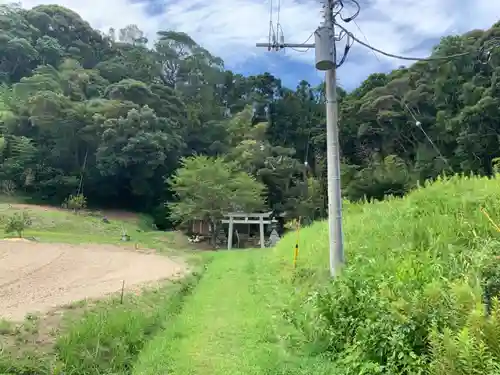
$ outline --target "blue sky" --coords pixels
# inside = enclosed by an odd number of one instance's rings
[[[269,0],[56,0],[49,1],[22,0],[22,6],[29,8],[40,4],[57,3],[76,11],[94,27],[106,31],[111,27],[118,29],[130,24],[136,24],[153,40],[156,31],[172,29],[186,32],[207,49],[224,59],[227,68],[246,74],[255,74],[267,71],[280,77],[286,85],[293,88],[302,78],[314,83],[319,83],[322,75],[314,69],[314,51],[303,53],[290,50],[270,53],[266,49],[254,47],[256,42],[267,42],[271,5]],[[416,56],[427,56],[433,46],[443,36],[462,33],[474,29],[486,29],[500,19],[500,0],[359,0],[363,8],[356,22],[360,29],[353,23],[346,25],[356,36],[374,46],[391,53]],[[286,41],[300,43],[307,39],[319,24],[322,9],[320,0],[273,0],[274,21],[276,25],[278,2],[280,7],[280,20]],[[364,47],[354,44],[347,63],[339,69],[339,83],[348,90],[355,87],[372,72],[386,72],[406,62],[375,55]],[[347,14],[355,8],[347,7]],[[12,1],[0,0],[0,4]]]

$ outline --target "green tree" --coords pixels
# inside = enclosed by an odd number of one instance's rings
[[[182,223],[186,223],[192,220],[208,220],[212,226],[213,242],[215,246],[215,237],[221,221],[225,213],[237,211],[244,212],[252,212],[265,208],[264,192],[266,187],[248,174],[240,170],[237,164],[228,162],[221,158],[212,158],[204,156],[196,156],[182,159],[182,165],[168,182],[178,201],[169,204],[172,218]]]
[[[312,205],[310,191],[320,190],[315,196],[324,196],[327,184],[324,84],[314,87],[302,80],[296,88],[285,88],[278,77],[265,73],[248,77],[226,70],[222,60],[202,47],[189,34],[168,30],[158,32],[158,39],[153,48],[147,43],[144,32],[134,25],[104,33],[94,29],[75,12],[57,5],[43,5],[27,10],[15,4],[1,4],[0,9],[0,115],[0,179],[8,182],[9,189],[60,203],[68,196],[84,192],[90,205],[110,204],[160,213],[162,203],[171,199],[173,193],[163,182],[174,174],[181,158],[197,154],[237,161],[241,169],[266,186],[269,208],[299,213]],[[436,56],[466,52],[472,53],[447,61],[421,61],[386,74],[374,73],[351,92],[338,89],[343,195],[349,199],[372,198],[381,199],[388,194],[404,194],[419,181],[435,178],[444,172],[461,172],[491,175],[495,158],[500,157],[500,48],[496,47],[500,29],[499,23],[487,30],[474,30],[464,35],[443,38],[433,51]]]
[[[32,221],[28,212],[26,210],[21,212],[17,212],[12,215],[8,217],[5,225],[5,233],[9,234],[16,233],[19,238],[22,238],[24,231],[32,225]]]

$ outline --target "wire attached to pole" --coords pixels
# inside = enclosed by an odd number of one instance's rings
[[[279,39],[280,35],[280,28],[281,30],[281,36],[283,36],[283,33],[281,28],[280,19],[281,4],[281,0],[278,0],[277,18],[276,34]]]
[[[300,50],[296,48],[292,47],[288,47],[297,52],[304,53],[309,51],[310,49],[311,48],[307,48],[304,50]],[[305,44],[314,36],[314,32],[312,32],[308,38],[302,43],[300,44]]]
[[[447,159],[444,156],[431,138],[423,128],[420,121],[416,118],[415,112],[408,106],[406,102],[402,101],[401,103],[407,110],[412,117],[415,122],[415,124],[421,131],[439,156],[445,163],[453,174],[453,170]]]
[[[273,27],[273,0],[270,0],[270,15],[269,26],[268,45],[268,51],[272,50],[271,49],[271,45],[275,45],[275,39]]]
[[[471,54],[471,52],[467,52],[463,53],[446,56],[440,57],[432,57],[426,58],[412,57],[408,57],[389,53],[374,47],[362,41],[358,38],[354,36],[351,32],[341,25],[336,22],[335,21],[335,25],[348,34],[353,40],[362,45],[372,50],[388,57],[404,60],[415,61],[436,61],[451,60],[459,57],[466,56]]]
[[[350,1],[355,4],[355,5],[357,9],[354,15],[351,16],[346,18],[343,18],[341,14],[339,14],[343,22],[348,23],[354,20],[359,14],[361,10],[361,7],[357,0],[348,0]]]

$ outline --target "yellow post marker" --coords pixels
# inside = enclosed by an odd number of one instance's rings
[[[300,235],[300,223],[301,219],[300,216],[298,220],[296,223],[296,227],[297,237],[296,244],[294,249],[294,253],[293,262],[294,270],[297,266],[297,263],[299,247]]]

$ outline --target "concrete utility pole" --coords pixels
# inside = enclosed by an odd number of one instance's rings
[[[338,129],[338,109],[336,75],[336,53],[333,14],[333,7],[334,1],[330,0],[326,3],[325,12],[325,22],[324,27],[327,31],[329,42],[324,47],[320,45],[316,48],[316,68],[322,71],[320,64],[323,61],[327,62],[330,58],[333,62],[330,68],[325,73],[326,95],[327,143],[327,167],[328,189],[328,213],[330,245],[330,272],[333,277],[339,273],[340,269],[344,262],[344,254],[342,220],[342,202],[340,180],[340,153]],[[329,45],[330,49],[328,56],[325,54]],[[316,40],[320,37],[320,33],[316,33]]]
[[[267,47],[269,51],[273,49],[277,51],[285,47],[298,48],[315,48],[316,61],[315,66],[317,70],[325,71],[326,93],[327,145],[328,210],[329,231],[330,271],[332,278],[338,275],[344,262],[344,254],[342,220],[342,203],[340,181],[340,157],[338,135],[338,109],[336,79],[336,71],[337,67],[333,10],[337,0],[324,0],[324,23],[315,31],[315,44],[306,44],[284,43],[283,37],[280,43],[256,43],[257,47]]]

